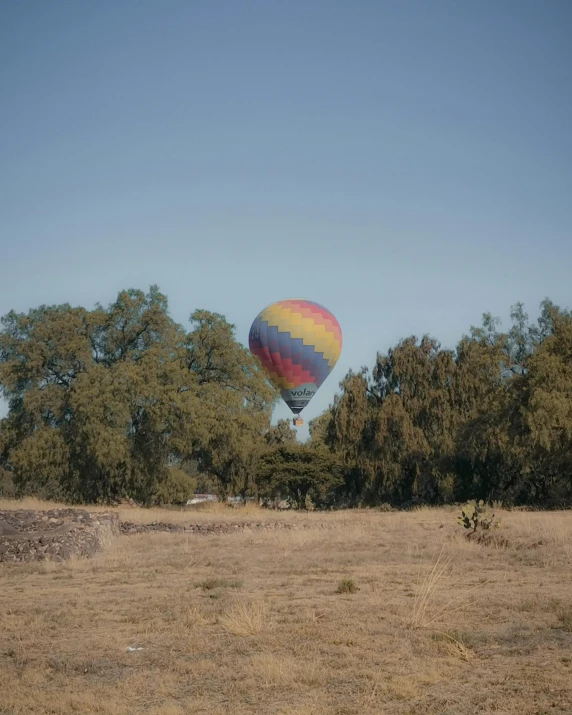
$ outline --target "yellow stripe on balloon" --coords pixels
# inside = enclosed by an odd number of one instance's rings
[[[341,351],[341,347],[334,333],[330,331],[323,325],[316,325],[312,319],[303,317],[302,314],[279,305],[273,305],[263,311],[261,317],[272,327],[277,327],[280,332],[288,332],[292,338],[301,339],[304,345],[313,346],[316,352],[321,352],[331,367],[337,360]]]
[[[303,344],[317,348],[317,352],[325,352],[324,356],[328,361],[332,356],[338,357],[341,350],[339,343],[334,333],[330,331],[323,325],[316,325],[311,318],[303,318],[301,314],[281,306],[273,306],[268,310],[263,312],[263,319],[268,321],[269,326],[277,327],[282,332],[289,332],[292,338],[302,339]]]

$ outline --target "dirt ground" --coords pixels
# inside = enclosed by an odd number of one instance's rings
[[[572,512],[503,513],[498,543],[468,543],[452,509],[424,509],[411,512],[387,513],[365,510],[329,514],[258,512],[255,518],[327,524],[329,528],[211,535],[149,534],[120,537],[110,549],[92,560],[0,566],[0,712],[4,715],[102,713],[108,715],[258,714],[271,715],[453,715],[483,713],[531,715],[572,714]],[[129,521],[253,519],[253,514],[219,508],[199,515],[131,509],[121,512]]]

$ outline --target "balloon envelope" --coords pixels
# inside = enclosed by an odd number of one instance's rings
[[[321,305],[307,300],[290,299],[276,302],[264,309],[255,319],[249,332],[249,349],[259,358],[270,381],[280,390],[283,399],[294,414],[298,414],[305,408],[333,368],[339,357],[342,345],[342,335],[340,326],[334,315]]]

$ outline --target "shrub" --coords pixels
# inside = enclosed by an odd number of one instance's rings
[[[158,483],[155,488],[152,497],[152,502],[156,505],[163,505],[177,503],[184,503],[191,498],[196,487],[196,478],[190,476],[182,469],[173,465],[167,471],[163,480]]]
[[[1,467],[0,468],[0,498],[14,498],[16,495],[16,488],[12,479],[12,476],[10,472]]]
[[[382,504],[378,505],[377,510],[381,512],[391,512],[396,511],[392,505],[388,503],[380,503]]]
[[[207,578],[201,582],[196,585],[204,590],[213,590],[219,588],[239,588],[241,584],[239,581],[229,581],[224,579],[216,578]]]
[[[359,589],[353,580],[354,579],[343,579],[339,582],[338,587],[336,593],[356,593]]]

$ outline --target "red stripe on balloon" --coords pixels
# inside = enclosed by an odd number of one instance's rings
[[[267,371],[271,372],[280,378],[280,373],[272,359],[271,355],[267,348],[263,348],[256,346],[251,346],[251,352],[256,355],[259,359],[262,365]]]
[[[293,362],[291,358],[282,359],[283,376],[290,382],[294,382],[296,386],[306,383],[314,383],[316,378],[310,371],[302,369],[300,365]]]
[[[302,366],[293,362],[291,358],[283,359],[279,362],[280,357],[278,353],[269,353],[270,358],[269,360],[263,349],[253,346],[252,351],[260,360],[265,369],[280,378],[284,378],[296,386],[306,383],[314,383],[317,379],[310,371],[302,369]]]

